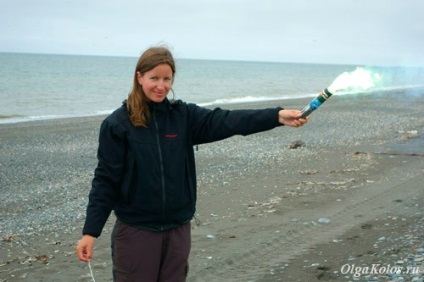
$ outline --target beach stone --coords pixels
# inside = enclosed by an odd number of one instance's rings
[[[291,149],[297,149],[297,148],[305,146],[307,144],[303,141],[301,140],[297,140],[293,142],[289,145],[290,150]]]
[[[327,224],[331,223],[331,220],[328,218],[320,218],[319,217],[318,222],[322,224]]]
[[[411,131],[407,131],[407,136],[411,138],[416,137],[419,135],[418,132],[418,130],[409,130]]]

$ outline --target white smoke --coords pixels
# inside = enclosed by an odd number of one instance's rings
[[[343,92],[348,91],[356,91],[354,92],[360,91],[367,90],[373,87],[381,80],[382,76],[378,73],[373,72],[364,68],[358,67],[354,71],[350,72],[345,72],[338,76],[333,82],[327,89],[333,94],[343,91]]]

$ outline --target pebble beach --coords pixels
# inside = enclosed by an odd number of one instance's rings
[[[424,92],[414,95],[394,91],[383,95],[373,94],[333,97],[312,114],[308,124],[300,128],[279,127],[273,130],[245,137],[237,136],[219,142],[197,146],[195,151],[198,176],[198,200],[196,218],[192,222],[192,248],[188,281],[407,281],[422,282],[424,278],[424,143]],[[94,281],[88,265],[79,261],[73,252],[81,234],[92,176],[97,163],[96,156],[98,132],[103,116],[96,116],[5,124],[0,125],[0,281]],[[113,214],[96,242],[94,257],[90,264],[95,281],[112,281],[112,265],[110,255],[110,235],[114,221]],[[308,98],[267,102],[225,105],[224,109],[278,107],[301,109],[308,103]]]

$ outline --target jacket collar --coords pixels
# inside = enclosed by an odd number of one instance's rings
[[[167,99],[169,98],[165,98],[162,102],[158,103],[152,102],[151,101],[147,102],[147,104],[150,110],[153,111],[164,111],[167,109],[172,109],[172,103]],[[127,106],[127,99],[126,99],[122,102],[122,106],[125,107]]]
[[[151,101],[147,102],[148,105],[150,110],[153,111],[166,111],[169,107],[170,109],[170,103],[168,99],[169,98],[165,98],[162,102],[158,103],[152,102]]]

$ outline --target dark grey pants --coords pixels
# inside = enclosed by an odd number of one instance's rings
[[[185,281],[188,273],[188,261],[191,245],[191,227],[190,222],[179,227],[163,232],[154,232],[138,229],[121,222],[117,220],[112,235],[112,246],[113,276],[115,282],[160,282],[171,281],[176,282]]]

